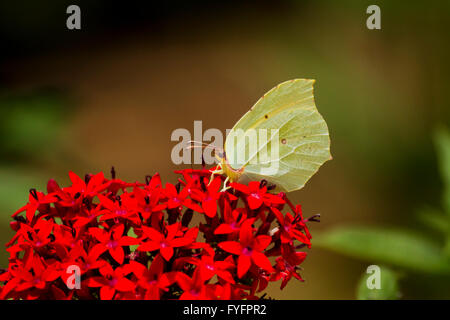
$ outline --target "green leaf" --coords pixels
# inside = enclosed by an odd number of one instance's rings
[[[443,248],[437,244],[428,239],[408,231],[379,228],[359,227],[345,227],[324,233],[314,237],[314,245],[329,249],[339,253],[369,261],[377,261],[421,272],[438,273],[450,273],[450,264],[443,252]]]
[[[446,240],[446,243],[444,247],[444,254],[448,257],[450,258],[450,236],[448,236]]]
[[[139,238],[138,237],[134,231],[134,228],[130,228],[127,234],[127,236],[135,238]],[[131,252],[137,251],[136,250],[138,246],[139,248],[139,245],[130,245],[130,248]]]
[[[450,222],[447,216],[439,210],[431,207],[423,207],[418,210],[417,215],[418,220],[422,222],[426,225],[434,230],[444,234],[447,234],[450,230]]]
[[[443,202],[448,214],[450,214],[450,134],[447,128],[442,127],[438,127],[434,133],[434,141],[437,151],[438,162],[441,175],[444,183]]]
[[[23,168],[0,167],[0,218],[4,221],[10,221],[12,214],[18,209],[28,202],[28,196],[30,188],[35,188],[41,191],[45,191],[47,179],[27,170]]]
[[[29,160],[30,157],[41,157],[47,151],[52,149],[57,144],[60,134],[63,116],[65,112],[62,100],[58,95],[51,93],[43,92],[26,95],[15,95],[4,97],[0,96],[0,154],[2,157],[1,161],[10,160],[17,160],[16,157],[25,157]]]
[[[383,266],[375,266],[374,270],[367,270],[367,272],[363,274],[358,284],[357,289],[357,299],[362,300],[393,300],[398,299],[400,295],[398,283],[398,278],[397,274],[387,267]],[[379,275],[379,287],[374,287],[370,285],[376,284],[377,279],[375,278]]]

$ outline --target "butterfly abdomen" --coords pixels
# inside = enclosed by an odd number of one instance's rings
[[[220,159],[220,165],[224,175],[228,177],[230,182],[236,182],[240,178],[244,171],[244,167],[239,169],[236,169],[232,168],[225,156],[221,158]]]

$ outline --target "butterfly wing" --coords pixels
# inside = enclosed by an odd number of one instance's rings
[[[309,179],[319,168],[325,162],[331,159],[330,148],[330,139],[327,124],[316,108],[313,93],[313,85],[316,80],[296,79],[281,83],[261,97],[251,109],[240,119],[229,133],[225,142],[225,152],[230,165],[234,169],[245,168],[239,181],[264,179],[276,185],[278,190],[291,191],[302,188]],[[257,136],[259,143],[250,142],[252,134]]]

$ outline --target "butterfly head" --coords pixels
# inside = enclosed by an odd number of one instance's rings
[[[218,161],[220,169],[220,174],[223,174],[227,176],[229,181],[232,182],[236,182],[240,178],[244,171],[244,167],[237,169],[232,168],[227,159],[226,154],[224,150],[216,150],[216,155],[215,153],[216,158]]]

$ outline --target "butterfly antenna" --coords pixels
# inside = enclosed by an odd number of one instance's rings
[[[200,148],[206,148],[207,144],[205,144],[205,143],[193,140],[191,140],[187,142],[188,146],[186,147],[187,149]]]
[[[199,148],[208,149],[212,148],[213,149],[221,155],[224,153],[223,148],[211,145],[212,144],[206,144],[206,143],[193,140],[191,140],[186,143],[189,144],[186,148],[189,149]]]

